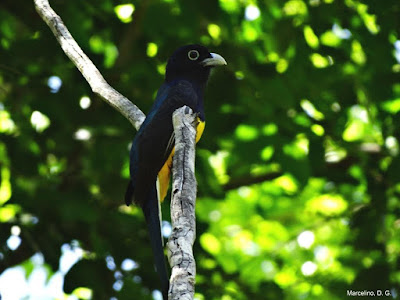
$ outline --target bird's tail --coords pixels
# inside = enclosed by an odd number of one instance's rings
[[[165,257],[163,249],[163,240],[161,232],[161,225],[160,212],[159,201],[158,201],[156,185],[154,185],[151,190],[148,197],[147,201],[144,201],[142,207],[144,214],[148,227],[149,235],[153,252],[156,269],[159,276],[161,282],[162,292],[164,300],[168,300],[169,277],[166,265]]]

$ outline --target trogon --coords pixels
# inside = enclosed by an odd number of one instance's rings
[[[158,91],[154,104],[140,128],[133,141],[130,152],[130,179],[125,196],[126,205],[130,205],[133,201],[142,208],[147,224],[155,262],[155,266],[160,278],[164,300],[168,299],[169,280],[163,248],[163,240],[161,232],[161,219],[159,203],[165,198],[168,189],[175,143],[172,119],[172,115],[175,110],[185,105],[191,108],[197,115],[197,129],[196,142],[200,139],[205,125],[204,105],[204,92],[211,68],[227,64],[223,57],[215,53],[211,53],[204,46],[193,44],[181,47],[175,51],[169,59],[166,68],[165,79]]]

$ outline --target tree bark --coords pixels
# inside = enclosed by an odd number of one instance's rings
[[[171,210],[172,233],[167,244],[168,248],[168,256],[172,271],[170,281],[169,300],[186,300],[193,299],[195,282],[196,268],[192,247],[196,236],[195,209],[195,205],[197,189],[197,185],[194,172],[195,168],[195,158],[196,116],[189,107],[185,106],[176,110],[173,115],[173,121],[175,136],[175,154],[173,160],[173,176]]]

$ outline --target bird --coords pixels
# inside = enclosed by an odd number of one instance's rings
[[[198,44],[189,44],[181,47],[174,51],[167,62],[164,81],[158,90],[154,103],[134,138],[130,151],[130,178],[125,195],[125,201],[128,206],[133,202],[142,209],[147,225],[154,258],[155,267],[161,282],[161,290],[164,300],[168,300],[169,278],[163,248],[163,238],[161,232],[161,219],[160,203],[166,197],[169,185],[175,141],[172,119],[172,115],[175,110],[183,106],[189,106],[197,116],[197,125],[196,142],[200,139],[205,125],[204,102],[204,92],[212,68],[228,64],[226,60],[219,54],[209,52],[207,48]]]

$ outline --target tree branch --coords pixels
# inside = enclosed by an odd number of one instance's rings
[[[64,24],[62,20],[54,11],[50,6],[48,0],[34,0],[35,6],[38,13],[50,28],[61,46],[64,52],[75,65],[89,84],[93,92],[100,96],[106,102],[113,107],[129,120],[134,127],[138,130],[145,118],[144,113],[135,105],[129,100],[109,85],[96,67],[79,46],[74,39]]]
[[[168,255],[172,271],[170,281],[169,300],[188,300],[193,299],[196,270],[192,247],[196,236],[195,209],[197,186],[194,172],[195,158],[196,116],[189,107],[184,106],[173,113],[173,121],[175,136],[175,154],[173,160],[173,179],[171,209],[172,233],[167,244],[168,248]]]
[[[192,247],[195,239],[195,206],[197,185],[194,173],[195,149],[195,138],[196,134],[195,125],[196,115],[187,107],[182,107],[174,113],[173,120],[175,135],[175,154],[173,162],[173,193],[171,205],[171,215],[173,230],[168,243],[168,255],[172,271],[169,298],[173,300],[189,300],[194,298],[194,287],[196,270]],[[94,92],[128,119],[138,131],[145,118],[144,114],[139,108],[109,85],[95,66],[78,45],[60,18],[49,5],[48,0],[34,0],[36,10],[52,31],[65,53],[80,71]]]

